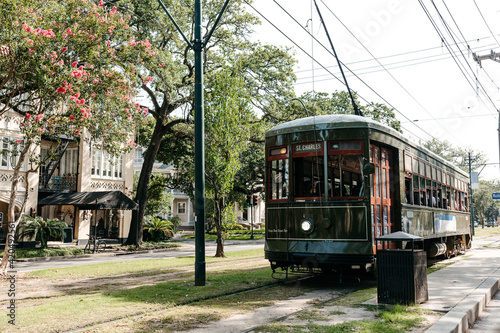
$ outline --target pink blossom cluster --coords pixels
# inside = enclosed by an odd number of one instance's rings
[[[30,26],[26,23],[23,23],[22,27],[25,31],[33,33],[36,36],[40,34],[41,35],[48,38],[55,38],[56,36],[52,30],[53,29],[44,30],[46,29],[37,28],[35,29]]]

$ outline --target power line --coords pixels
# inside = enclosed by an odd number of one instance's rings
[[[431,23],[435,30],[438,34],[448,51],[452,56],[452,58],[455,62],[461,72],[466,79],[466,80],[474,91],[476,91],[476,88],[472,85],[462,67],[463,66],[459,60],[455,58],[454,54],[452,53],[450,44],[449,43],[446,39],[429,12],[422,0],[419,0],[419,2],[424,11]],[[495,105],[483,87],[483,90],[486,96],[495,108],[496,111],[496,107]]]
[[[349,70],[349,72],[357,78],[363,84],[380,98],[389,106],[406,119],[411,120],[383,97],[368,84],[363,80],[355,73],[345,64],[339,60],[340,63]],[[308,34],[320,45],[327,51],[330,55],[335,57],[328,48],[327,48],[316,38],[311,34],[285,9],[275,0],[273,1],[299,26]],[[433,138],[433,136],[416,124],[415,126],[430,137]],[[359,95],[365,102],[370,103],[365,99]],[[339,80],[336,76],[334,77]],[[409,130],[408,132],[412,133]],[[417,137],[419,136],[414,135]]]
[[[488,24],[485,19],[482,13],[475,0],[473,0],[474,3],[483,21],[487,27],[492,36],[495,40],[500,47],[500,44],[498,40],[496,38]]]
[[[251,8],[267,22],[296,46],[305,54],[312,59],[325,70],[337,80],[343,84],[343,82],[336,76],[332,73],[322,64],[308,53],[287,35],[258,10],[251,4],[246,0],[244,0],[247,5]],[[378,96],[389,106],[404,117],[406,119],[410,121],[410,119],[393,106],[385,99],[362,80],[356,76],[363,83]],[[292,16],[283,8],[275,1],[274,2],[286,13],[303,29],[302,25],[296,21],[296,19]],[[331,52],[322,44],[311,34],[310,34],[312,38],[316,41],[331,54]],[[417,125],[414,125],[419,129],[430,137],[434,137],[423,129]],[[421,140],[424,140],[406,128],[405,129],[406,131]],[[361,95],[357,94],[360,98],[368,104],[371,103]],[[346,65],[346,67],[349,71],[355,75],[357,75],[350,70]],[[309,34],[307,30],[305,31]]]

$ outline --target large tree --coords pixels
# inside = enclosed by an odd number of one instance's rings
[[[194,53],[186,44],[172,23],[156,1],[142,1],[130,0],[128,8],[133,12],[131,26],[138,39],[148,39],[151,44],[151,55],[142,59],[140,75],[154,79],[150,84],[141,86],[145,94],[141,104],[148,109],[151,119],[148,135],[141,135],[141,143],[146,147],[145,160],[139,178],[136,197],[139,203],[139,213],[133,218],[127,243],[141,242],[145,201],[140,199],[146,197],[155,159],[168,163],[182,160],[184,154],[192,154],[193,128],[193,111]],[[294,77],[292,69],[293,60],[286,49],[259,44],[249,40],[252,26],[258,22],[256,17],[246,12],[243,0],[231,1],[209,42],[204,47],[204,67],[208,82],[212,72],[216,72],[227,63],[239,63],[240,75],[244,79],[247,90],[255,97],[252,102],[259,106],[269,104],[269,100],[291,90],[291,83]],[[165,3],[168,9],[189,40],[193,40],[193,10],[192,1],[174,0]],[[203,31],[209,33],[224,2],[220,0],[213,0],[204,2],[203,21]],[[191,194],[193,185],[188,177],[181,180],[187,194]],[[168,147],[162,159],[158,155],[161,146]]]
[[[115,7],[107,8],[103,4],[85,0],[68,0],[63,2],[52,0],[5,0],[0,3],[0,18],[2,25],[0,32],[2,53],[0,57],[0,114],[11,110],[21,117],[20,132],[22,139],[15,140],[10,155],[16,157],[8,213],[8,236],[12,239],[20,218],[15,219],[15,200],[17,195],[21,167],[28,158],[28,172],[36,172],[40,157],[36,153],[42,139],[58,142],[62,136],[78,141],[82,138],[92,139],[93,145],[114,154],[132,149],[136,144],[131,136],[143,110],[131,100],[135,94],[135,66],[132,62],[116,63],[117,55],[134,59],[148,53],[148,41],[130,42],[127,19]],[[1,268],[5,271],[11,242],[7,241]],[[26,191],[25,204],[30,191]],[[24,210],[24,203],[20,211]]]

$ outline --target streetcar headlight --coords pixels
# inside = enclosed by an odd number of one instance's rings
[[[313,228],[313,224],[312,221],[306,219],[301,222],[301,228],[305,233],[309,233],[311,232]]]

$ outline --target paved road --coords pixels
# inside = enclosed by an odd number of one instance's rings
[[[92,264],[112,262],[132,261],[154,259],[163,259],[180,257],[195,256],[195,248],[194,241],[184,241],[182,247],[163,252],[132,254],[114,256],[104,255],[95,255],[90,257],[80,258],[70,258],[58,260],[39,261],[19,262],[15,262],[14,269],[19,272],[29,271],[52,268],[58,268]],[[251,241],[225,241],[224,252],[238,251],[262,248],[264,247],[264,240],[255,240]],[[215,241],[206,241],[205,253],[207,257],[214,256],[216,249]]]

